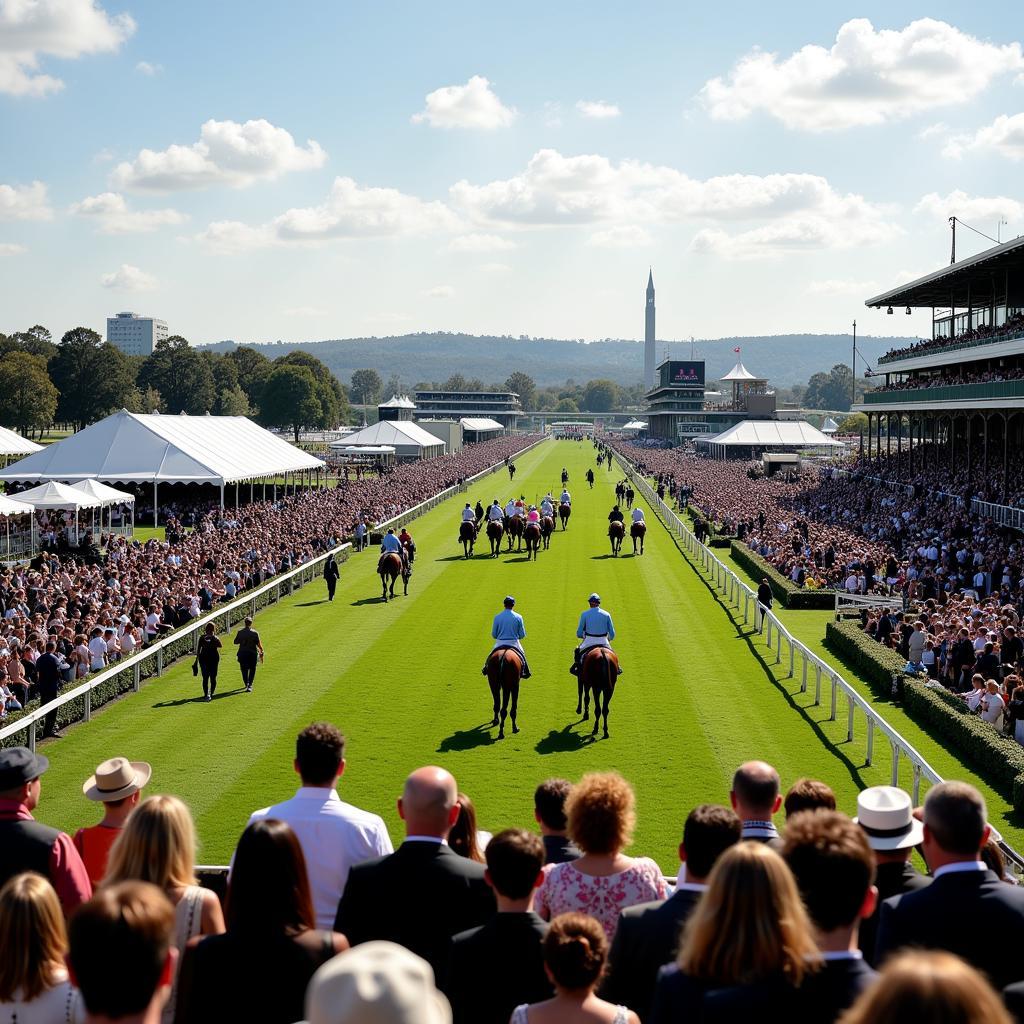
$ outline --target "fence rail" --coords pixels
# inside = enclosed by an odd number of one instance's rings
[[[876,733],[884,749],[882,756],[890,758],[892,786],[899,786],[901,757],[909,762],[912,774],[911,795],[916,807],[920,802],[922,779],[932,784],[943,782],[942,778],[913,746],[877,712],[865,698],[831,666],[791,635],[776,615],[757,600],[756,591],[744,582],[707,547],[699,541],[685,523],[655,492],[627,458],[615,452],[616,459],[639,492],[658,514],[667,528],[726,600],[745,625],[751,625],[769,652],[773,652],[775,664],[786,665],[788,678],[800,677],[800,693],[806,693],[813,687],[814,706],[821,706],[826,699],[830,710],[829,721],[840,720],[840,694],[846,703],[846,740],[851,743],[855,737],[858,710],[863,713],[866,745],[866,766],[872,765],[875,759]],[[1000,840],[1001,849],[1018,874],[1024,871],[1024,859],[1004,841]]]

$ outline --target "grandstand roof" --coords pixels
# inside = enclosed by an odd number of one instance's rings
[[[5,427],[0,427],[0,455],[12,455],[21,456],[30,454],[41,450],[43,446],[31,441],[12,430]]]
[[[323,467],[323,463],[244,417],[137,414],[122,410],[1,470],[0,480],[46,480],[77,481],[90,478],[113,482],[188,482],[222,484]]]
[[[968,307],[977,308],[989,305],[998,297],[1001,302],[1004,290],[1009,289],[1009,306],[1024,305],[1024,236],[995,246],[910,282],[865,300],[867,307]]]
[[[501,424],[490,418],[481,418],[465,417],[460,419],[460,423],[464,429],[472,432],[478,432],[501,431],[505,429]]]
[[[820,446],[841,447],[842,443],[832,439],[805,421],[745,420],[707,440],[707,444],[737,447],[743,446],[752,447],[772,446],[793,447],[816,447]]]

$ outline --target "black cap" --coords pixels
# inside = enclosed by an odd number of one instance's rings
[[[13,789],[37,778],[49,768],[49,758],[34,753],[26,747],[13,747],[0,750],[0,791]]]

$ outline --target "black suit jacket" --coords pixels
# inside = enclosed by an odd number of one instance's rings
[[[1020,1024],[1024,1024],[1024,982],[1019,982],[1005,987],[1002,994],[1005,1005],[1013,1018]]]
[[[443,976],[451,936],[482,924],[495,914],[494,896],[484,880],[484,865],[459,856],[446,845],[420,841],[406,841],[393,854],[356,865],[351,869],[335,918],[335,930],[344,933],[352,945],[371,940],[389,940],[404,946],[430,963],[437,977]]]
[[[867,963],[876,965],[875,949],[879,918],[882,904],[887,899],[924,888],[931,883],[931,878],[918,872],[909,862],[901,863],[881,863],[877,867],[875,884],[878,890],[878,901],[874,913],[868,918],[861,921],[859,932],[859,946]]]
[[[545,864],[551,864],[562,863],[575,860],[581,856],[581,852],[566,836],[544,835],[542,838],[545,851]]]
[[[655,901],[631,907],[621,912],[609,957],[609,970],[601,989],[601,997],[611,1002],[626,1005],[645,1020],[652,1005],[659,969],[674,960],[678,947],[682,927],[700,898],[700,891],[680,890],[664,901]]]
[[[893,951],[909,946],[942,949],[956,954],[987,975],[998,990],[1024,978],[1024,967],[1019,953],[1024,944],[1024,890],[1005,884],[990,870],[940,875],[926,888],[889,899],[883,905],[876,944],[877,958],[881,962]]]
[[[806,1024],[832,1024],[878,979],[877,973],[861,959],[826,960],[820,970],[806,978],[798,989],[792,991],[793,1009],[788,1018]]]
[[[447,970],[441,985],[451,1002],[454,1024],[507,1024],[515,1006],[547,1000],[554,993],[545,972],[541,945],[549,927],[535,912],[524,913],[498,913],[482,926],[462,932],[452,938]]]
[[[713,989],[706,982],[689,977],[674,965],[668,965],[659,972],[652,1009],[644,1024],[711,1024],[747,1024],[760,1019],[792,1019],[789,1015],[793,1005],[793,989],[781,977],[743,986]]]

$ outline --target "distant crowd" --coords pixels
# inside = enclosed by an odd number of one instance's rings
[[[1007,319],[1005,323],[997,327],[982,325],[953,336],[925,339],[904,348],[893,348],[882,357],[882,362],[930,354],[961,346],[967,342],[997,340],[1002,337],[1019,333],[1024,329],[1024,314],[1016,313]]]

